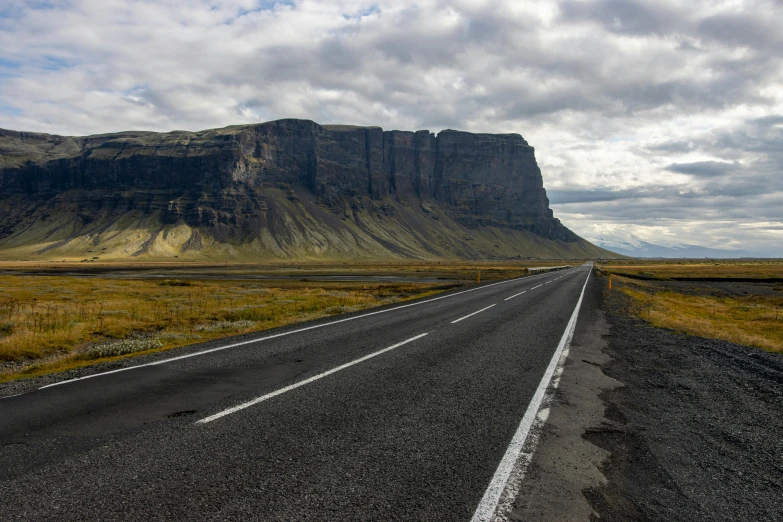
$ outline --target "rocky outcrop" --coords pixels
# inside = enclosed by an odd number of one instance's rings
[[[173,131],[168,133],[130,132],[82,137],[68,137],[0,130],[0,201],[12,198],[45,206],[49,212],[58,212],[58,202],[67,199],[70,210],[88,221],[92,215],[135,211],[159,216],[162,222],[206,229],[218,240],[246,241],[272,230],[285,234],[282,207],[294,202],[335,223],[368,212],[387,217],[409,207],[435,220],[444,212],[452,222],[468,230],[491,227],[521,231],[546,239],[569,243],[583,241],[553,217],[532,148],[519,134],[477,134],[445,130],[436,135],[426,131],[385,131],[377,127],[321,125],[305,120],[281,120],[272,122],[196,132]],[[18,228],[4,222],[0,234]]]

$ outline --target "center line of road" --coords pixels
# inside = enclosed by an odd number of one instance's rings
[[[536,286],[531,288],[531,290],[538,288],[544,285],[538,285]]]
[[[482,309],[467,315],[451,322],[451,324],[454,324],[459,322],[472,316],[489,309],[493,307],[497,304],[493,304],[491,305],[486,307]]]
[[[305,385],[377,356],[397,348],[428,335],[428,333],[424,333],[401,342],[344,364],[327,371],[298,382],[227,409],[197,421],[196,424],[205,424],[252,406]]]
[[[526,293],[526,291],[522,291],[505,299],[507,301],[522,294]]]
[[[42,386],[38,389],[43,389],[116,373],[152,366],[160,365],[242,346],[325,327],[331,326],[372,316],[388,313],[445,299],[499,285],[511,283],[526,278],[522,277],[501,281],[445,295],[385,309],[314,325],[230,344],[151,362],[116,369],[57,382]]]
[[[141,368],[162,365],[181,360],[217,352],[281,337],[361,319],[376,315],[398,311],[404,309],[458,296],[464,294],[518,281],[527,277],[521,277],[488,284],[453,293],[385,309],[318,324],[265,336],[242,341],[159,360],[78,377],[41,386],[39,390],[61,385]]]

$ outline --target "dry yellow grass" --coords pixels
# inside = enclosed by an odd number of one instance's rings
[[[752,279],[766,279],[783,278],[783,263],[779,260],[764,260],[750,261],[740,260],[690,261],[674,260],[652,262],[648,260],[630,260],[619,263],[614,263],[601,266],[603,270],[617,274],[640,275],[664,279],[671,278],[729,278]]]
[[[0,261],[0,271],[11,273],[64,273],[107,274],[119,271],[163,275],[167,277],[197,277],[201,275],[238,276],[262,275],[283,276],[299,278],[342,275],[363,276],[431,277],[449,279],[475,280],[480,271],[482,280],[499,280],[524,275],[526,267],[551,266],[582,263],[574,260],[468,261],[354,262],[315,262],[311,261],[280,263],[205,263],[161,261],[132,262],[122,261],[110,262],[98,261],[86,263],[28,261]]]
[[[267,329],[345,312],[359,310],[434,293],[443,288],[443,284],[399,283],[377,284],[287,281],[275,283],[243,280],[172,280],[164,281],[69,277],[65,276],[0,276],[0,381],[28,375],[52,372],[105,360],[155,351],[236,334]]]
[[[632,297],[638,306],[639,315],[654,326],[672,329],[681,332],[707,338],[721,339],[742,345],[753,346],[775,352],[783,352],[783,297],[767,297],[756,295],[744,297],[724,297],[689,295],[660,288],[655,283],[634,281],[626,278],[614,276],[615,288]]]

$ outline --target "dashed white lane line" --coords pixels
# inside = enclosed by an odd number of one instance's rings
[[[503,300],[507,301],[518,296],[523,294],[527,292],[526,291],[522,291]]]
[[[318,380],[335,373],[397,348],[428,335],[426,332],[409,339],[341,365],[325,372],[316,375],[293,384],[269,393],[196,421],[196,424],[205,424],[216,420],[236,412],[250,407],[300,387]]]
[[[521,277],[489,284],[434,298],[369,313],[329,322],[255,339],[252,339],[214,348],[152,362],[122,368],[57,382],[40,387],[39,390],[74,382],[151,366],[161,365],[180,360],[216,352],[258,342],[264,341],[301,332],[347,322],[379,314],[386,313],[443,299],[499,285],[521,280],[526,277]],[[539,285],[531,289],[535,289],[544,285]]]
[[[53,383],[38,388],[38,390],[60,385],[140,368],[161,365],[180,360],[212,353],[237,347],[303,332],[314,329],[321,328],[356,320],[380,314],[387,313],[440,300],[483,289],[522,280],[526,277],[521,277],[489,284],[450,294],[395,307],[315,325],[254,339],[239,342],[161,360],[117,369]]]
[[[451,324],[454,324],[459,322],[470,317],[489,309],[495,306],[497,304],[493,304],[491,305],[486,307],[480,310],[474,312],[451,322]]]
[[[530,430],[535,420],[555,371],[558,366],[563,352],[570,344],[575,328],[590,272],[588,272],[582,291],[565,330],[535,393],[493,477],[472,517],[471,522],[486,522],[493,519],[502,495],[523,449]]]

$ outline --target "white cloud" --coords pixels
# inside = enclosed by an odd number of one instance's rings
[[[133,129],[152,130],[199,129],[288,117],[308,118],[323,123],[376,124],[388,129],[454,128],[485,132],[520,132],[535,148],[558,216],[578,233],[592,239],[603,230],[668,242],[672,237],[712,247],[760,248],[783,256],[778,226],[783,223],[781,171],[783,164],[783,131],[774,116],[783,115],[783,32],[783,13],[778,2],[759,0],[706,0],[694,2],[640,0],[524,1],[371,1],[141,0],[82,0],[38,2],[6,0],[0,10],[0,127],[65,134],[83,134]]]

